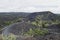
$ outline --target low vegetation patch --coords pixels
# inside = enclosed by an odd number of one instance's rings
[[[40,36],[38,35],[42,36],[48,34],[48,30],[44,30],[37,28],[35,29],[31,29],[26,32],[25,35],[34,36]]]
[[[7,36],[8,35],[2,35],[1,33],[0,38],[0,40],[16,40],[16,36],[13,34],[11,34]]]

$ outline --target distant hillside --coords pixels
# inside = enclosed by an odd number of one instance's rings
[[[56,20],[60,20],[60,15],[52,13],[53,12],[46,11],[44,12],[38,12],[30,13],[18,12],[1,12],[0,15],[0,27],[2,25],[6,25],[5,21],[6,22],[9,23],[14,21],[15,23],[17,19],[18,23],[20,20],[20,18],[24,18],[24,22],[25,20],[28,21],[26,20],[30,21],[28,20],[33,21],[37,18],[35,17],[40,17],[39,20],[49,20],[47,21],[51,20],[49,21],[54,20],[52,21]]]
[[[28,20],[32,20],[30,21],[34,20],[37,16],[40,16],[41,20],[60,20],[59,16],[58,15],[48,11],[44,11],[46,12],[37,12],[31,13],[28,17],[27,15]]]
[[[59,16],[60,18],[60,15],[52,13],[53,12],[47,11],[43,11],[45,12],[38,12],[30,13],[18,12],[7,12],[3,13],[5,12],[0,13],[0,20],[4,20],[2,21],[7,20],[5,21],[9,20],[13,20],[20,17],[25,17],[27,21],[28,20],[33,20],[37,17],[35,16],[40,16],[41,18],[41,20],[57,20],[55,19],[59,20],[58,19],[60,20]]]
[[[0,27],[3,26],[8,25],[6,24],[11,24],[11,22],[14,22],[12,21],[16,22],[17,19],[18,21],[20,17],[21,18],[25,17],[29,15],[28,13],[18,12],[1,12],[0,15]]]

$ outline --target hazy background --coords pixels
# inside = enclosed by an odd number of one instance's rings
[[[56,13],[60,13],[60,0],[0,0],[0,12],[33,12],[46,11],[50,11]]]

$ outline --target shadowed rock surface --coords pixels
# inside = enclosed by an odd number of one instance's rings
[[[9,35],[7,34],[12,33],[16,35],[20,35],[22,32],[26,32],[27,31],[31,28],[33,28],[33,29],[37,27],[35,26],[34,26],[25,22],[18,22],[20,23],[16,23],[10,26],[5,29],[4,29],[2,33],[5,34]]]

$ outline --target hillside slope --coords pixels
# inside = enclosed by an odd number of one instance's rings
[[[55,14],[51,12],[47,11],[43,12],[36,12],[32,13],[28,16],[26,17],[30,20],[33,20],[37,17],[35,16],[40,16],[41,18],[41,20],[56,20],[60,20],[60,19],[58,19],[58,15]]]
[[[54,14],[52,12],[46,11],[45,12],[34,12],[34,13],[29,13],[26,17],[24,17],[24,20],[20,22],[14,23],[12,25],[10,25],[5,28],[2,30],[2,33],[3,35],[9,35],[11,33],[15,35],[18,35],[19,37],[17,37],[17,40],[22,40],[23,38],[24,40],[33,40],[34,39],[34,40],[60,40],[60,19],[59,18],[60,16],[57,15],[57,14]],[[32,39],[30,39],[31,38],[31,36],[26,38],[26,39],[24,39],[24,37],[27,37],[23,35],[25,32],[31,32],[32,31],[32,29],[35,29],[38,28],[39,30],[38,30],[37,31],[35,30],[35,33],[33,35],[35,36],[32,37]],[[42,30],[48,30],[48,34],[46,34],[41,36],[41,35],[39,35],[39,31],[41,33]],[[38,36],[34,35],[37,32]],[[44,34],[44,31],[42,32],[42,34]],[[21,38],[21,35],[22,35],[22,38]],[[29,31],[29,30],[31,30]],[[33,23],[33,24],[32,23]],[[48,26],[47,25],[48,25]],[[33,31],[34,31],[34,30]],[[33,33],[33,32],[32,32]],[[29,36],[29,35],[28,35]],[[35,38],[35,39],[34,38]],[[56,39],[55,39],[56,38]]]

